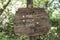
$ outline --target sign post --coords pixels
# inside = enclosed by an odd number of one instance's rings
[[[29,40],[36,40],[36,36],[39,35],[47,34],[47,32],[48,32],[51,25],[50,26],[50,22],[49,17],[44,8],[33,8],[33,0],[27,0],[27,8],[19,8],[16,12],[16,14],[14,18],[14,28],[15,34],[19,36],[24,35],[29,36]]]

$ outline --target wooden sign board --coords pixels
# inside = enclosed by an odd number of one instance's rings
[[[18,11],[16,13],[16,14],[14,18],[14,30],[16,35],[23,35],[32,36],[45,34],[49,31],[50,25],[49,16],[48,15],[43,8],[22,8],[18,9]]]

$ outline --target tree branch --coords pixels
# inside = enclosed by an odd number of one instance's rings
[[[50,4],[52,4],[54,0],[52,0],[51,3],[48,4],[48,7],[52,5]]]
[[[6,5],[3,6],[3,9],[0,9],[0,15],[1,15],[8,5],[11,1],[12,0],[9,0]]]

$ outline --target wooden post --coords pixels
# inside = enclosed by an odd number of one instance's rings
[[[27,0],[27,8],[33,8],[33,0]],[[29,40],[36,40],[36,36],[29,36]]]
[[[36,36],[29,36],[29,40],[36,40]]]
[[[27,0],[27,8],[33,8],[33,0]]]

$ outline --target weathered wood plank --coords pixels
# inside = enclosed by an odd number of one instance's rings
[[[44,9],[40,8],[19,8],[21,9],[17,9],[19,10],[17,11],[15,16],[14,19],[14,30],[17,35],[24,35],[33,36],[37,35],[46,34],[48,32],[51,25],[50,24],[49,17],[47,13],[46,13]]]

